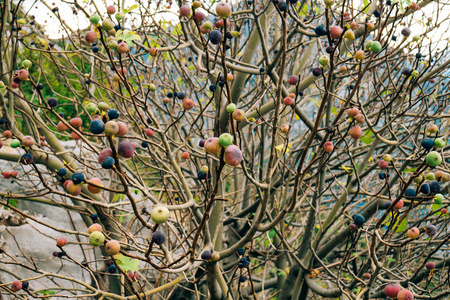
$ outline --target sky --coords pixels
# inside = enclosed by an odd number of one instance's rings
[[[61,28],[58,20],[54,17],[52,12],[39,0],[25,0],[23,4],[24,8],[30,9],[29,14],[35,16],[38,23],[45,26],[49,39],[56,39],[66,34]],[[438,4],[434,2],[414,14],[414,18],[410,18],[411,22],[410,27],[412,31],[412,35],[423,35],[427,27],[425,24],[428,17],[432,17],[434,22],[441,22],[450,16],[450,7],[440,10],[438,15],[432,14]],[[86,29],[90,24],[89,20],[80,11],[77,16],[72,13],[71,6],[58,0],[46,0],[51,7],[58,6],[60,14],[67,24],[73,29]],[[445,48],[450,37],[450,21],[446,20],[433,32],[426,35],[426,42],[433,41],[433,43],[439,42],[437,47],[441,49]],[[178,20],[177,12],[178,8],[174,0],[171,8],[164,11],[172,11],[158,14],[155,19],[169,21],[175,24]],[[106,5],[114,4],[118,1],[104,0],[93,0],[101,12],[106,16]],[[85,10],[90,13],[95,13],[95,7],[91,4],[84,4]],[[125,9],[136,3],[136,0],[123,0]],[[88,0],[80,0],[79,3],[86,3]],[[131,18],[128,13],[128,25]],[[154,10],[156,7],[156,2],[153,6]],[[400,37],[400,32],[395,33]],[[399,31],[403,28],[400,26]]]

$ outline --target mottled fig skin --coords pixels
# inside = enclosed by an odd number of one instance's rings
[[[82,119],[77,117],[73,118],[72,118],[69,123],[70,123],[70,125],[76,128],[78,128],[82,126]]]
[[[219,140],[219,138],[215,137],[210,137],[212,138],[208,138],[205,142],[204,149],[205,147],[206,152],[212,155],[215,155],[219,153],[222,148],[220,145]]]
[[[400,291],[397,295],[397,300],[413,300],[414,298],[413,294],[408,290],[404,289]]]
[[[76,196],[80,195],[81,191],[81,185],[77,185],[72,182],[74,181],[70,181],[67,185],[66,188],[67,192],[72,195],[75,196]]]
[[[91,178],[93,179],[89,180],[88,185],[87,187],[90,192],[94,194],[96,194],[100,193],[102,189],[94,186],[90,184],[89,183],[91,183],[102,186],[102,182],[101,179],[97,178]]]
[[[241,110],[240,109],[236,109],[232,114],[233,119],[237,121],[238,122],[239,122],[243,121],[245,117],[245,113]]]
[[[403,208],[404,204],[403,200],[398,201],[396,204],[395,204],[393,208],[396,210],[401,210],[399,209]]]
[[[88,31],[85,36],[85,40],[89,43],[92,44],[96,42],[97,40],[97,35],[96,33],[92,31]]]
[[[97,223],[95,223],[91,225],[88,229],[88,233],[90,234],[95,231],[99,231],[102,232],[102,230],[103,230],[101,225]]]
[[[384,169],[383,170],[388,168],[389,164],[388,162],[384,160],[380,160],[378,163],[378,167],[379,165],[380,169]]]
[[[352,118],[359,114],[360,112],[358,108],[351,108],[347,110],[347,115],[351,118]]]
[[[183,17],[189,16],[190,12],[190,8],[189,5],[182,5],[179,10],[180,16]]]
[[[117,137],[121,137],[125,136],[128,132],[128,127],[125,123],[118,121],[117,124],[119,129],[118,130],[116,134]]]
[[[67,245],[67,239],[65,238],[58,238],[56,241],[57,246],[59,247],[63,247]]]
[[[334,147],[332,142],[330,141],[329,141],[325,143],[324,146],[324,150],[329,153],[330,152],[332,152]]]
[[[288,84],[292,85],[296,85],[297,84],[299,79],[298,80],[298,76],[294,75],[291,75],[288,79]]]
[[[22,283],[19,281],[17,280],[13,282],[11,286],[11,290],[14,292],[20,291],[22,288]]]
[[[184,152],[181,154],[181,158],[185,160],[189,159],[189,155],[190,156],[188,152]]]
[[[12,132],[9,130],[5,130],[3,134],[4,138],[7,139],[11,138],[12,136]]]
[[[384,289],[384,292],[387,297],[392,298],[396,298],[398,293],[400,292],[401,288],[399,285],[393,283],[389,283]]]
[[[362,130],[360,126],[356,126],[352,127],[350,131],[350,135],[353,139],[357,140],[358,139],[362,136]]]
[[[111,136],[116,135],[118,133],[119,129],[119,125],[114,121],[109,121],[105,124],[105,128],[104,131],[106,135]]]
[[[26,136],[22,138],[22,144],[27,147],[30,147],[34,145],[35,141],[33,137],[29,136]]]
[[[112,15],[115,13],[116,13],[116,9],[114,5],[108,5],[107,8],[107,14]]]
[[[416,227],[411,227],[413,228],[408,229],[407,233],[408,237],[412,239],[416,239],[418,238],[420,234],[420,230]]]
[[[241,150],[236,146],[235,145],[231,145],[227,147],[224,154],[224,159],[227,164],[231,166],[235,166],[239,165],[242,161],[243,159]]]
[[[123,141],[119,143],[118,150],[118,154],[123,157],[126,158],[130,158],[134,155],[135,149],[135,147],[133,147],[132,143],[128,141]]]
[[[105,246],[105,249],[108,254],[112,256],[118,254],[120,251],[120,243],[116,240],[111,240],[107,242]]]
[[[151,217],[153,221],[157,224],[162,224],[166,222],[169,218],[170,217],[170,213],[167,207],[160,205],[156,205],[153,209],[151,213]]]
[[[194,107],[194,103],[193,100],[189,99],[185,98],[187,99],[184,99],[182,105],[185,110],[189,110],[193,108]]]
[[[113,153],[111,149],[109,148],[105,148],[107,149],[103,149],[100,153],[98,157],[98,163],[102,163],[106,157],[111,156],[112,158]]]
[[[222,18],[228,18],[231,14],[231,7],[228,3],[222,2],[221,2],[217,4],[215,9],[218,16]]]
[[[337,26],[332,26],[330,30],[330,34],[332,39],[339,39],[341,36],[343,32],[343,29],[341,27]]]
[[[57,129],[60,133],[61,132],[68,130],[68,127],[61,121],[60,122],[59,121],[57,125]]]

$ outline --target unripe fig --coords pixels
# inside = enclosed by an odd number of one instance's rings
[[[374,52],[378,52],[380,51],[382,47],[381,43],[377,41],[373,41],[370,47],[370,51]]]
[[[160,205],[156,205],[151,213],[151,217],[153,221],[157,224],[162,224],[166,222],[169,218],[170,217],[170,213],[166,206]]]
[[[109,136],[112,136],[117,134],[119,130],[119,125],[114,121],[108,121],[105,125],[104,130],[105,134]]]
[[[100,18],[97,14],[93,14],[95,15],[90,16],[90,22],[94,24],[98,24],[100,20]]]
[[[107,111],[109,109],[109,105],[107,103],[103,102],[99,102],[98,105],[98,109],[102,110],[103,111]]]
[[[353,31],[352,30],[348,30],[344,33],[344,37],[350,40],[354,40],[355,39],[355,35]]]
[[[104,244],[104,242],[105,238],[102,232],[98,231],[93,231],[89,236],[89,241],[90,245],[95,246],[100,246]]]
[[[226,147],[232,144],[233,140],[233,137],[228,133],[222,133],[219,138],[219,142],[220,146],[225,147]]]
[[[431,167],[435,167],[441,164],[442,160],[442,159],[441,155],[437,152],[436,151],[432,151],[427,154],[426,159],[427,164]]]
[[[227,112],[231,114],[232,113],[236,110],[236,105],[233,103],[229,103],[231,104],[228,104],[226,108]]]
[[[108,19],[104,19],[106,20],[103,20],[102,24],[102,28],[106,31],[110,31],[110,30],[114,29],[114,23]]]
[[[324,2],[327,8],[331,7],[335,2],[335,0],[324,0]]]
[[[117,41],[113,40],[109,41],[108,42],[108,47],[113,50],[117,50],[118,45]]]
[[[323,66],[327,66],[328,65],[330,61],[330,57],[327,55],[322,55],[319,59],[319,64]]]
[[[86,106],[86,110],[90,113],[92,114],[96,112],[97,108],[97,105],[94,103],[88,103]]]
[[[120,22],[124,17],[124,14],[121,12],[117,12],[115,15],[116,20]]]

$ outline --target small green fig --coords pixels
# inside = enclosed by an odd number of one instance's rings
[[[157,224],[162,224],[166,222],[169,218],[170,217],[170,213],[166,206],[160,205],[156,205],[151,213],[151,217],[153,221]]]
[[[105,238],[102,232],[98,231],[93,231],[89,236],[89,241],[90,245],[95,246],[100,246],[104,244],[104,242]]]
[[[98,24],[100,20],[100,16],[96,14],[92,15],[90,18],[90,22],[94,24]]]

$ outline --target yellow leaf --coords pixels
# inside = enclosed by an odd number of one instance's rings
[[[346,172],[351,173],[352,170],[353,169],[344,165],[342,165],[341,168],[346,171]]]

